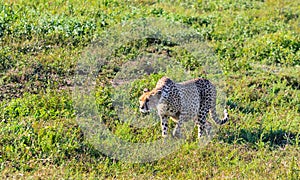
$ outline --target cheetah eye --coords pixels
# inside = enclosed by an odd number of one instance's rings
[[[159,95],[161,95],[162,91],[160,90],[158,90],[157,93]]]

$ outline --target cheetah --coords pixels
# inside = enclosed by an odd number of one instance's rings
[[[140,106],[139,109],[141,113],[148,113],[152,110],[156,110],[159,116],[161,121],[162,135],[164,138],[167,137],[168,129],[168,119],[169,117],[177,123],[173,131],[172,136],[181,138],[181,134],[180,130],[183,123],[189,120],[193,120],[198,128],[198,139],[202,136],[204,129],[208,134],[207,130],[210,129],[211,125],[206,119],[208,112],[210,112],[212,118],[217,124],[222,125],[228,121],[228,114],[225,108],[224,113],[224,117],[221,121],[218,117],[216,111],[216,88],[209,80],[200,78],[195,79],[179,83],[173,82],[170,78],[166,77],[162,77],[157,83],[155,88],[150,91],[148,89],[144,89],[144,94],[141,95],[139,99]]]

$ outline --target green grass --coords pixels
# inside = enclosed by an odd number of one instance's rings
[[[300,3],[296,1],[271,0],[267,1],[228,0],[208,1],[133,1],[127,2],[110,0],[85,2],[77,1],[32,2],[26,1],[0,1],[0,166],[1,178],[39,178],[46,179],[50,178],[81,179],[85,178],[132,179],[148,178],[163,179],[202,179],[206,178],[221,179],[300,179],[300,147],[299,142],[300,132],[299,128],[300,122]],[[195,138],[196,132],[176,151],[156,161],[145,163],[129,163],[117,160],[107,156],[89,140],[87,134],[77,120],[73,96],[77,63],[90,45],[101,40],[105,32],[117,24],[148,17],[160,18],[180,23],[195,30],[199,36],[210,47],[214,59],[218,62],[223,73],[221,78],[226,84],[222,87],[227,97],[226,102],[231,120],[222,126],[208,145],[199,148]],[[122,66],[132,59],[146,54],[154,57],[169,58],[171,64],[181,65],[193,77],[202,76],[210,78],[192,54],[177,46],[175,42],[152,42],[150,38],[137,40],[114,46],[113,54],[106,57],[107,61],[100,65],[100,71],[95,73],[97,78],[95,93],[97,109],[101,119],[115,135],[128,142],[150,142],[161,139],[159,123],[149,128],[137,128],[119,118],[113,104],[114,87],[111,82],[122,72]],[[153,87],[158,79],[164,74],[156,70],[154,74],[144,75],[130,84],[127,96],[129,113],[141,117],[137,110],[139,96],[144,87]],[[174,73],[168,68],[166,73],[178,80],[184,76],[182,68]],[[119,34],[123,29],[116,29]]]

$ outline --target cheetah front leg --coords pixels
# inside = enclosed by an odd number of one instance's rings
[[[168,133],[168,117],[163,115],[163,116],[160,117],[161,121],[162,135],[162,137],[166,138]]]
[[[182,123],[185,122],[186,122],[187,118],[187,116],[185,115],[180,115],[176,125],[173,131],[173,137],[181,138],[182,137],[181,132]]]

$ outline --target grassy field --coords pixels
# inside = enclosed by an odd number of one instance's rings
[[[300,2],[293,0],[236,0],[161,1],[155,2],[146,0],[125,2],[109,0],[103,1],[42,1],[34,2],[27,0],[17,1],[0,1],[0,170],[1,178],[22,179],[32,178],[37,179],[84,179],[88,178],[129,179],[288,179],[300,179],[300,20]],[[226,103],[231,120],[219,128],[212,141],[205,146],[199,147],[195,137],[196,132],[176,151],[158,160],[141,163],[130,163],[117,160],[105,154],[90,141],[84,129],[77,121],[73,95],[76,82],[77,64],[90,45],[101,41],[104,34],[117,24],[122,24],[142,18],[157,18],[176,23],[181,23],[197,32],[202,41],[208,45],[214,58],[220,66],[225,84],[223,90],[227,96]],[[121,70],[124,64],[144,53],[161,57],[165,54],[172,64],[179,64],[194,77],[199,76],[210,77],[202,71],[202,67],[192,55],[176,46],[175,42],[155,41],[148,39],[137,40],[113,46],[112,52],[96,74],[95,98],[101,121],[105,122],[107,128],[119,137],[129,142],[150,142],[161,139],[159,123],[150,128],[139,128],[133,127],[119,119],[113,103],[114,86],[111,82]],[[155,72],[133,82],[129,88],[131,108],[136,114],[138,110],[136,104],[144,86],[153,87],[163,73]],[[121,28],[118,33],[123,33]]]

